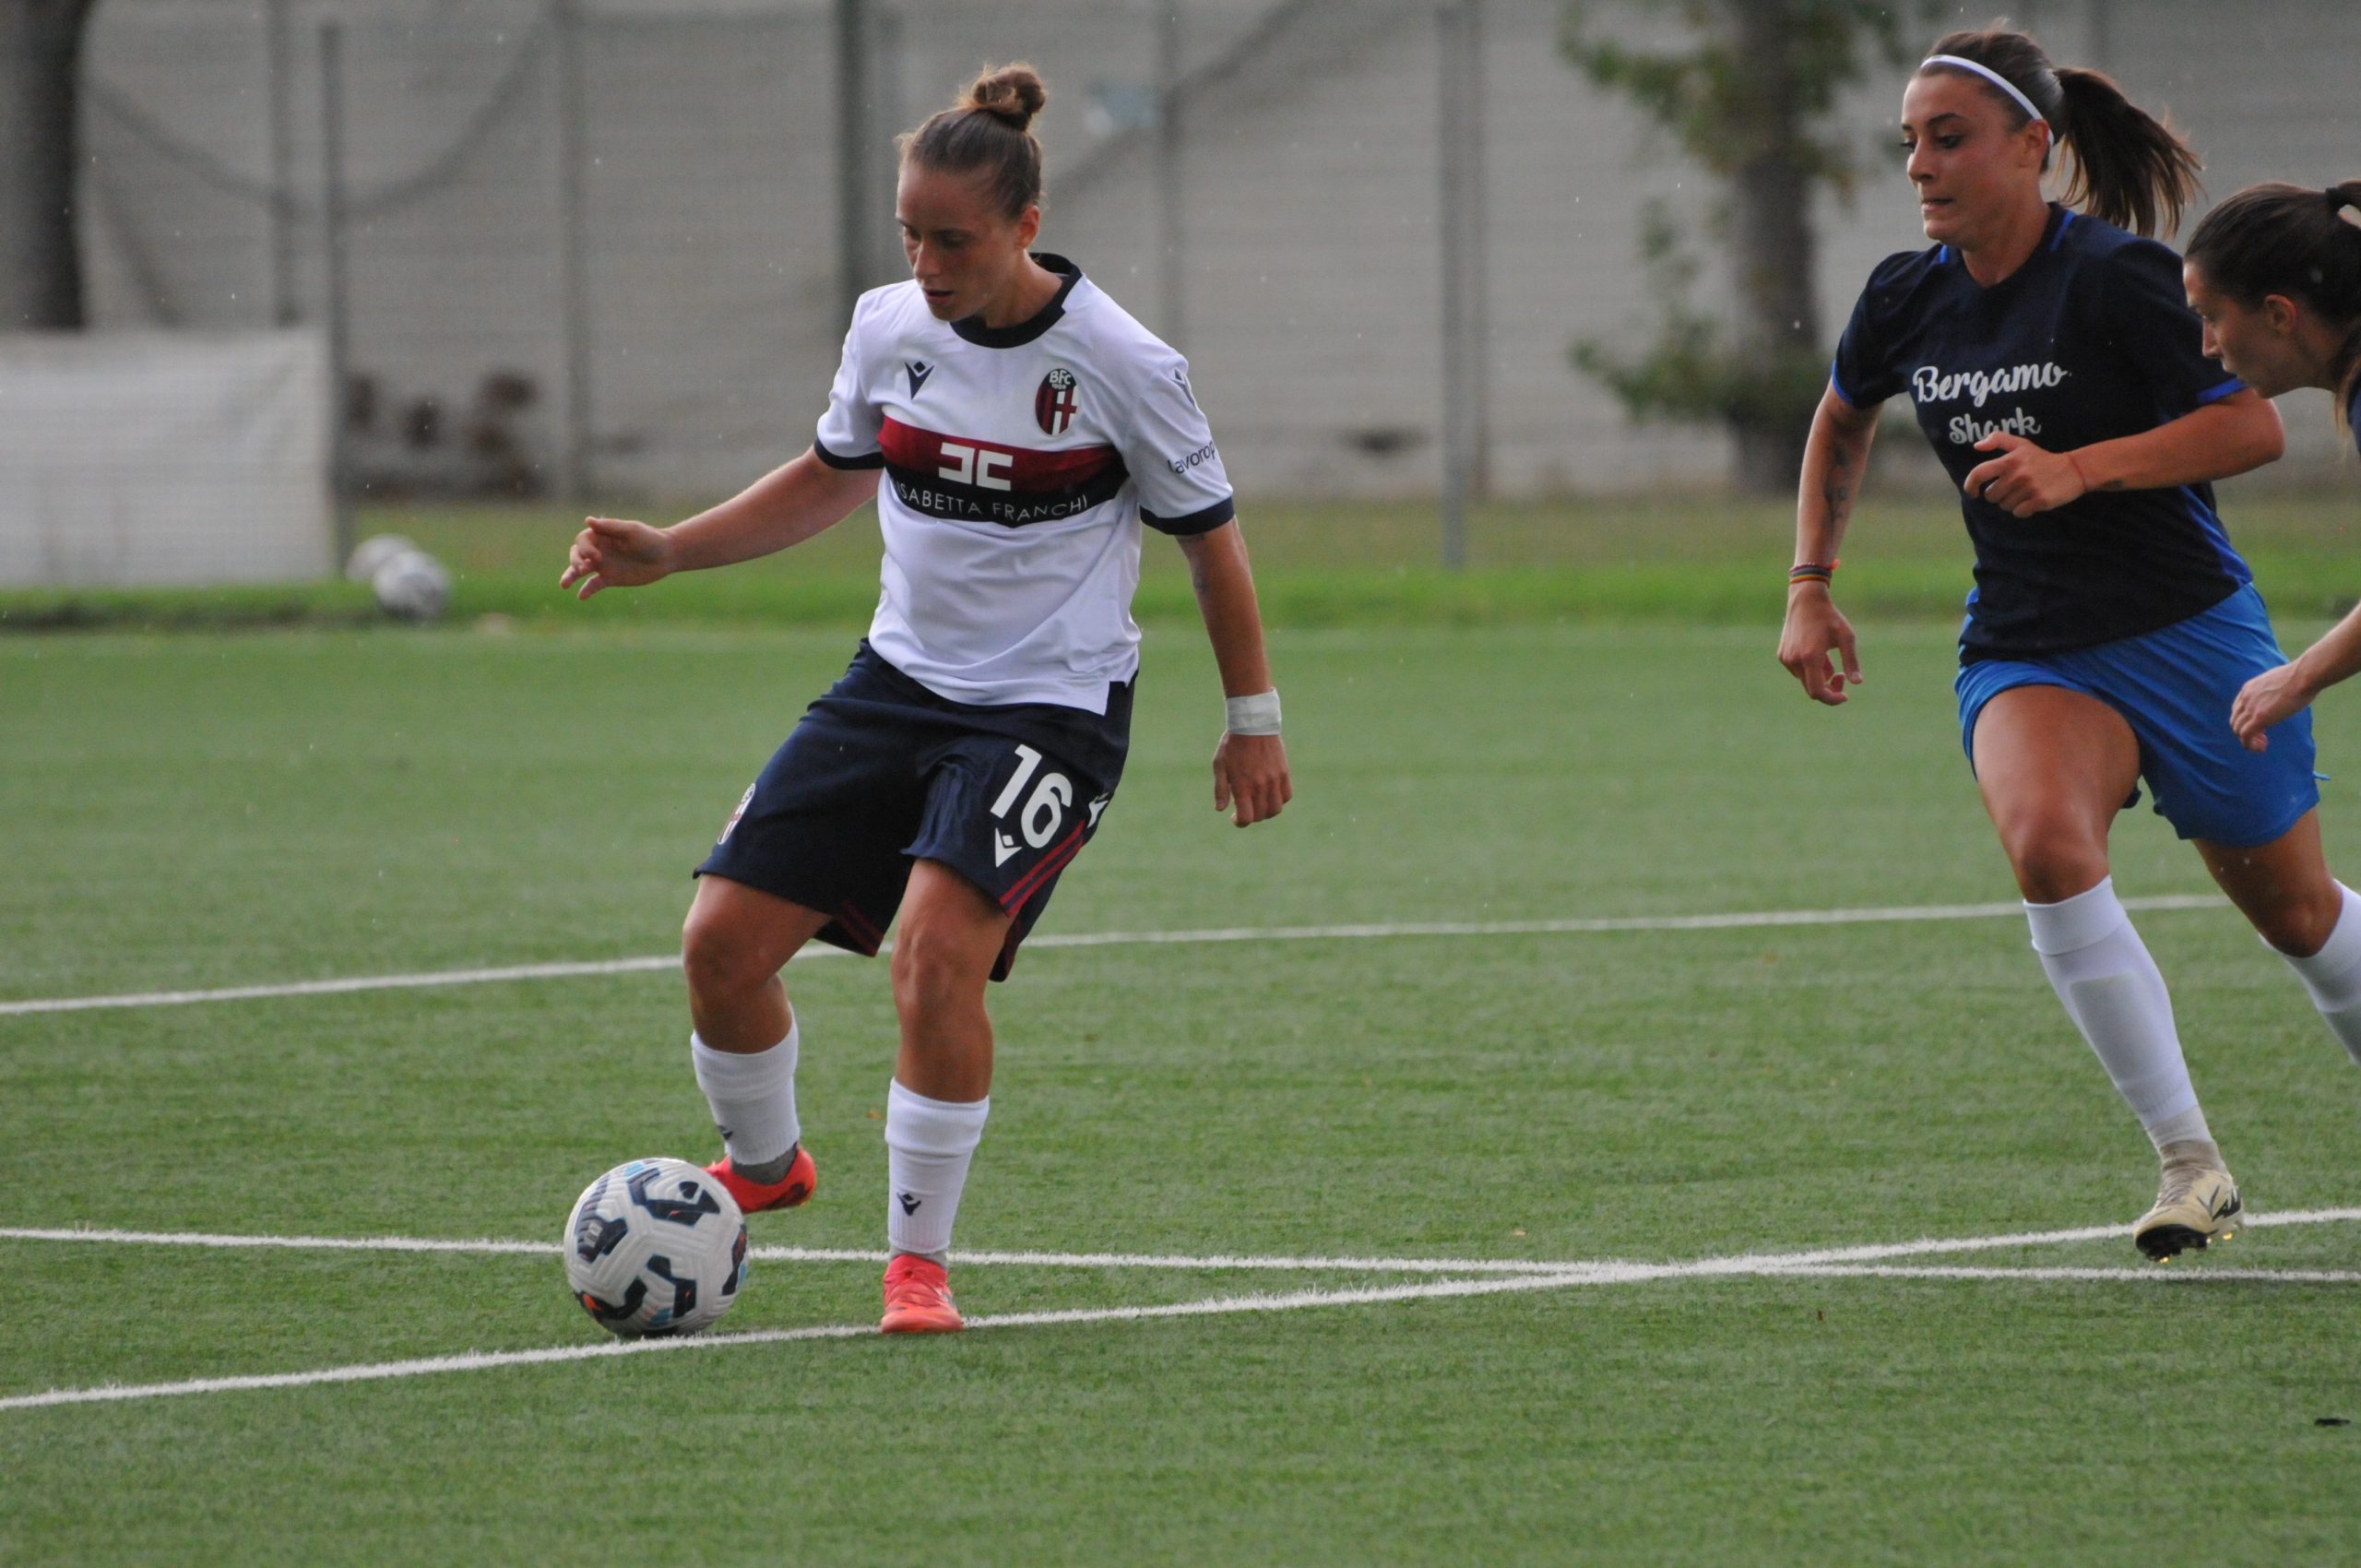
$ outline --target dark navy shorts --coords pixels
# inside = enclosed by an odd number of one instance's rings
[[[972,706],[943,698],[889,664],[863,641],[846,674],[809,709],[744,795],[696,875],[714,874],[830,915],[820,939],[865,956],[875,955],[902,899],[913,860],[937,861],[962,874],[1014,918],[991,978],[1005,980],[1018,947],[1045,908],[1062,871],[1093,836],[1118,784],[1127,751],[1133,692],[1130,683],[1112,686],[1106,715],[1054,705]]]
[[[2233,702],[2247,680],[2285,662],[2258,592],[2248,584],[2203,612],[2148,634],[2084,648],[1983,660],[1962,667],[1955,683],[1963,742],[1973,767],[1975,726],[1985,705],[2006,689],[2035,684],[2060,686],[2099,698],[2124,717],[2139,742],[2141,772],[2154,797],[2154,808],[2184,839],[2201,839],[2236,849],[2256,848],[2278,839],[2319,802],[2310,712],[2302,709],[2268,731],[2268,750],[2258,754],[2244,748],[2228,723]]]

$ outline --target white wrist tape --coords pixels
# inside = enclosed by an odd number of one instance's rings
[[[1237,735],[1276,735],[1280,733],[1281,720],[1280,698],[1276,691],[1273,690],[1260,695],[1226,698],[1226,726],[1228,732]]]

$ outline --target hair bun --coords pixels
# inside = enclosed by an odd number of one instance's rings
[[[1047,104],[1047,89],[1035,67],[1020,62],[986,69],[970,86],[964,103],[965,108],[987,113],[1020,133],[1028,129],[1031,120]]]

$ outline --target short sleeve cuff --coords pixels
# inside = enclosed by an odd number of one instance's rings
[[[2246,383],[2240,378],[2234,376],[2199,393],[2194,399],[2193,408],[2202,408],[2246,388]]]
[[[1848,407],[1857,409],[1859,405],[1857,399],[1853,397],[1844,386],[1837,374],[1835,364],[1832,362],[1829,378],[1830,388],[1841,401],[1845,402]]]
[[[1234,496],[1226,495],[1218,501],[1197,511],[1175,517],[1162,517],[1143,506],[1141,516],[1143,522],[1161,532],[1177,537],[1192,537],[1209,532],[1231,521],[1235,517]]]
[[[885,460],[882,451],[858,455],[846,455],[836,452],[815,438],[813,450],[822,462],[832,468],[842,470],[878,469],[884,468]]]

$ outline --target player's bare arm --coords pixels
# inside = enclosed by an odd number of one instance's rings
[[[2361,672],[2361,609],[2350,613],[2296,659],[2255,676],[2244,684],[2233,704],[2230,720],[2232,728],[2247,749],[2260,753],[2267,749],[2269,730],[2308,706],[2325,690]]]
[[[876,494],[876,470],[831,468],[809,449],[723,503],[664,529],[631,519],[591,517],[575,540],[560,588],[579,586],[576,598],[586,600],[604,588],[647,586],[673,573],[725,565],[779,552],[826,530]]]
[[[1179,539],[1216,660],[1227,699],[1252,698],[1274,692],[1258,606],[1241,529],[1234,519],[1208,533]],[[1278,814],[1293,795],[1283,740],[1277,733],[1242,734],[1226,729],[1213,761],[1216,811],[1231,810],[1240,828]]]
[[[2022,518],[2061,506],[2088,493],[2173,488],[2230,477],[2274,461],[2284,453],[2284,427],[2274,406],[2250,390],[2242,390],[2148,431],[2062,452],[2048,452],[2025,437],[2003,432],[1983,438],[1975,447],[1998,455],[1970,471],[1962,489]]]
[[[1808,440],[1799,482],[1796,571],[1806,574],[1791,578],[1786,619],[1778,651],[1779,662],[1798,679],[1806,695],[1831,707],[1846,701],[1845,686],[1861,681],[1853,629],[1833,604],[1831,576],[1866,469],[1877,426],[1877,408],[1856,409],[1832,388],[1823,393]],[[1825,575],[1805,572],[1812,564],[1829,568]],[[1842,667],[1829,662],[1833,653]]]

